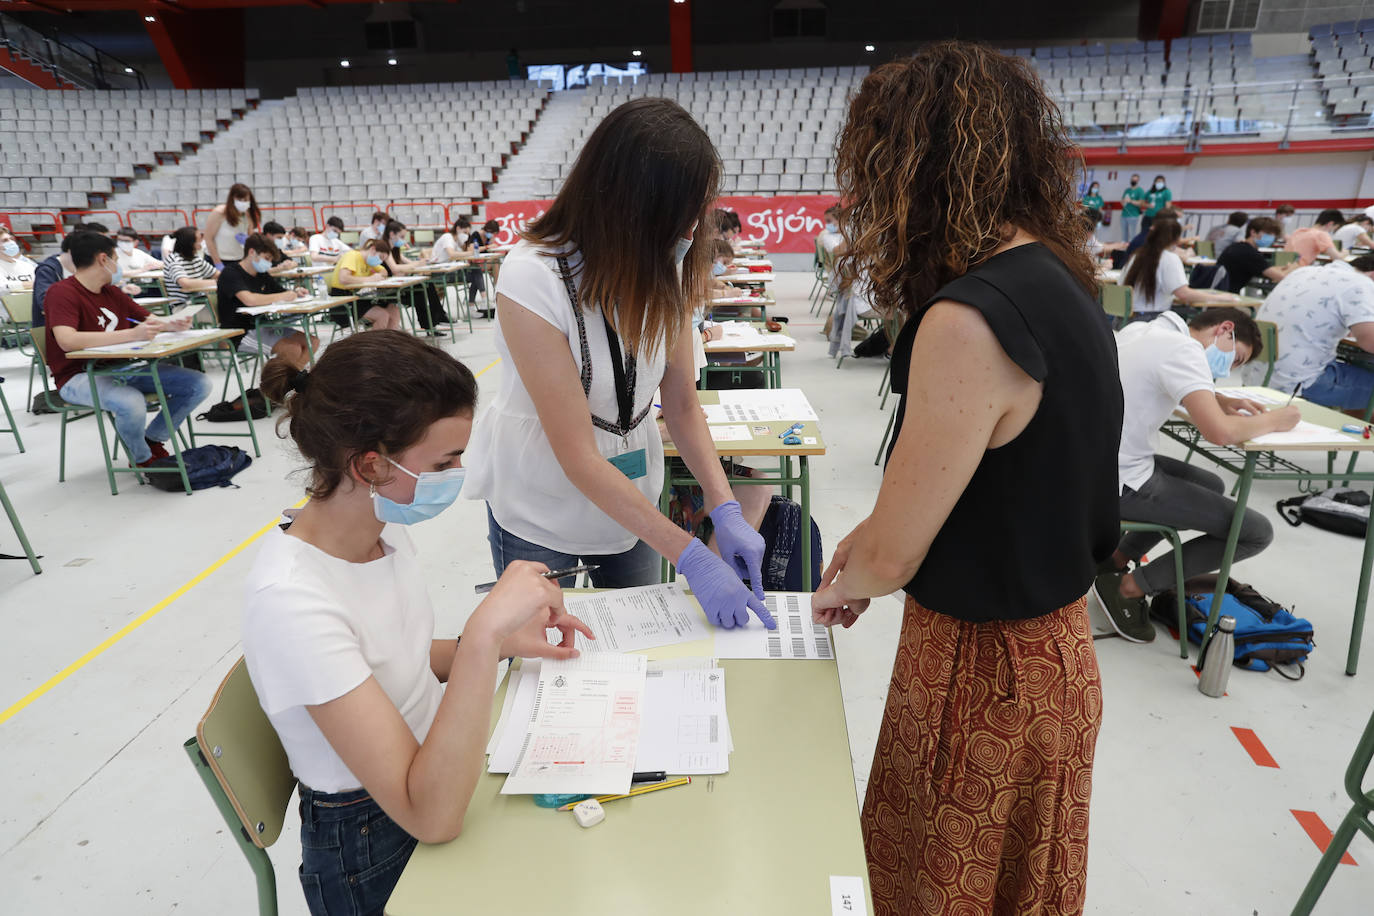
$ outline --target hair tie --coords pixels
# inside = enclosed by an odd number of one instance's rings
[[[301,394],[307,387],[309,380],[309,374],[308,370],[299,370],[293,378],[288,389]]]

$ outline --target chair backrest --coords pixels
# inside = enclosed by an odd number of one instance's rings
[[[286,754],[274,729],[262,709],[241,657],[221,684],[196,730],[196,740],[200,751],[238,816],[246,836],[258,847],[264,849],[272,845],[280,835],[291,794],[296,784]]]
[[[1266,373],[1261,384],[1268,385],[1274,371],[1274,367],[1279,354],[1278,330],[1275,322],[1257,319],[1256,323],[1261,333],[1264,350],[1264,356],[1267,366]]]
[[[46,331],[44,327],[29,329],[29,336],[33,345],[40,375],[42,382],[44,395],[50,409],[58,410],[58,406],[51,401],[50,372],[46,362]]]
[[[4,294],[2,301],[4,311],[7,313],[9,322],[16,325],[27,326],[32,323],[32,291],[14,291]]]
[[[1195,250],[1197,255],[1201,257],[1212,258],[1216,257],[1215,242],[1207,240],[1198,240],[1195,244]]]
[[[1129,321],[1132,310],[1132,288],[1121,285],[1109,283],[1104,283],[1099,286],[1099,299],[1105,313],[1113,317]]]
[[[1296,252],[1290,251],[1276,251],[1274,254],[1274,262],[1275,266],[1281,267],[1298,260],[1300,255]]]

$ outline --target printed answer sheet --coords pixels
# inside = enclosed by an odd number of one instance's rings
[[[664,771],[672,775],[707,775],[722,774],[728,772],[729,738],[725,701],[725,670],[715,667],[699,669],[650,670],[647,675],[645,709],[635,766],[636,771]]]
[[[818,417],[801,389],[737,389],[719,391],[719,405],[703,405],[708,424],[780,421],[817,421]]]
[[[572,660],[542,660],[532,713],[518,758],[500,794],[566,793],[571,794],[616,794],[630,791],[641,725],[647,666],[644,656],[607,653],[588,654]]]
[[[596,636],[596,640],[588,640],[579,633],[576,637],[576,648],[585,653],[626,652],[695,641],[710,638],[710,629],[694,602],[687,597],[681,581],[640,587],[611,590],[593,593],[565,595],[565,610],[586,622]],[[555,629],[550,637],[555,640],[560,638]]]
[[[769,592],[765,596],[765,605],[778,624],[777,630],[768,630],[751,614],[748,626],[728,629],[717,628],[713,634],[715,657],[729,659],[834,659],[833,649],[828,629],[811,621],[810,593]]]

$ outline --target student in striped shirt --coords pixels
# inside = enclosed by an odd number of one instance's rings
[[[185,226],[172,233],[173,247],[164,264],[164,281],[168,296],[175,306],[185,305],[191,293],[216,290],[218,272],[204,256],[204,232],[192,226]]]

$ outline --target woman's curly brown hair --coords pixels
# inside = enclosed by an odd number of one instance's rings
[[[854,99],[838,145],[837,166],[846,249],[838,266],[845,283],[866,270],[876,304],[888,311],[898,306],[915,315],[942,286],[983,263],[1016,227],[1035,237],[1057,256],[1091,295],[1096,291],[1095,269],[1085,247],[1087,234],[1073,189],[1082,158],[1065,133],[1061,116],[1033,71],[1023,61],[972,43],[950,41],[929,45],[913,57],[888,63],[868,74]]]

